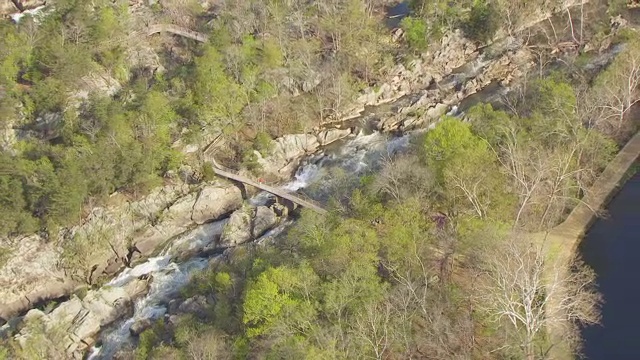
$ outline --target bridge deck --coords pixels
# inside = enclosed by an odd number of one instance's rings
[[[151,35],[162,32],[167,32],[185,37],[201,42],[207,42],[209,37],[205,34],[174,25],[168,24],[156,24],[154,25],[150,25],[147,29],[147,35]]]
[[[213,170],[217,175],[243,183],[260,189],[293,202],[301,206],[312,210],[321,214],[326,214],[327,210],[312,202],[301,198],[291,193],[284,190],[257,182],[246,177],[223,170],[216,166],[212,166]]]

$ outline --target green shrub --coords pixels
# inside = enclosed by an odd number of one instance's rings
[[[216,176],[212,164],[208,162],[207,162],[205,163],[204,163],[201,170],[202,174],[202,181],[204,182],[208,182],[213,180]]]
[[[266,131],[261,131],[256,134],[256,137],[254,143],[254,149],[258,151],[263,157],[268,155],[268,154],[272,149],[274,145],[271,137]]]
[[[628,1],[624,0],[610,0],[608,3],[608,13],[612,16],[616,16],[620,14],[626,9]]]
[[[405,39],[411,49],[417,52],[425,51],[428,46],[427,40],[428,30],[426,22],[423,19],[411,17],[405,17],[401,23],[401,27],[405,33]]]
[[[253,150],[249,149],[244,153],[243,158],[242,165],[249,170],[253,172],[259,172],[262,168],[259,162],[258,161],[258,156]]]
[[[493,38],[499,27],[499,21],[497,9],[492,5],[482,0],[476,0],[471,9],[468,19],[464,22],[462,27],[466,37],[474,41],[485,42],[489,41]]]

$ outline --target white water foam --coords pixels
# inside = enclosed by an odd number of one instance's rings
[[[299,168],[294,177],[294,180],[282,186],[282,189],[293,192],[297,191],[306,187],[316,179],[318,178],[320,171],[320,166],[316,164],[307,164],[300,167]]]
[[[179,290],[189,282],[193,274],[207,267],[209,259],[198,257],[192,258],[180,264],[172,261],[172,256],[179,250],[195,250],[202,249],[211,244],[217,235],[221,234],[227,219],[202,225],[174,239],[169,246],[163,250],[159,256],[150,258],[143,263],[131,268],[127,268],[107,284],[107,286],[122,287],[141,276],[148,275],[152,277],[151,285],[146,296],[138,300],[134,305],[134,313],[132,317],[120,323],[116,329],[106,331],[101,337],[101,347],[94,346],[89,352],[88,359],[110,359],[121,346],[131,343],[130,327],[137,321],[146,319],[153,320],[160,318],[168,311],[164,305],[178,294]]]
[[[9,15],[15,23],[19,23],[22,18],[27,15],[29,15],[33,16],[34,20],[38,23],[38,18],[46,14],[43,11],[46,5],[43,5],[38,7],[24,11],[25,12],[11,14]]]
[[[189,282],[193,274],[207,267],[209,259],[203,258],[193,258],[179,265],[171,262],[161,267],[162,261],[152,258],[146,263],[136,267],[144,270],[155,269],[146,274],[152,274],[153,280],[147,295],[135,303],[133,316],[125,321],[116,329],[102,336],[102,343],[100,347],[93,347],[87,359],[107,359],[112,358],[116,351],[125,345],[131,344],[130,328],[136,321],[148,319],[153,320],[161,318],[167,311],[165,304],[177,295],[180,289]]]

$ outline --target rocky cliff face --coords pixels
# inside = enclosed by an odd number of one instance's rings
[[[93,342],[100,329],[132,311],[133,301],[146,290],[146,283],[142,279],[131,282],[127,287],[108,287],[90,291],[81,299],[75,295],[47,314],[40,310],[30,310],[23,319],[22,327],[16,336],[17,341],[23,348],[28,346],[28,342],[42,334],[37,329],[42,328],[47,335],[37,338],[39,349],[52,349],[48,356],[57,356],[61,358],[82,359],[82,354]]]
[[[35,346],[41,351],[51,351],[48,356],[58,358],[81,359],[87,348],[94,344],[101,329],[117,320],[134,315],[131,327],[122,329],[136,336],[153,324],[153,320],[146,317],[137,317],[132,305],[137,298],[147,293],[156,280],[154,273],[147,273],[140,269],[149,269],[148,262],[134,269],[128,270],[100,289],[87,291],[83,296],[73,295],[49,313],[36,309],[30,310],[22,319],[19,326],[8,324],[0,328],[0,332],[15,333],[14,337],[24,349]],[[245,206],[233,212],[228,221],[217,221],[205,226],[206,230],[202,231],[203,227],[190,231],[175,241],[179,245],[185,245],[187,254],[191,249],[200,254],[208,248],[229,248],[260,237],[279,223],[287,215],[280,205],[275,204],[270,207],[262,206]],[[206,307],[210,299],[196,297],[177,304],[172,300],[165,299],[169,313],[197,313]],[[167,256],[181,256],[185,251],[182,246],[171,247]],[[188,195],[181,199],[176,210],[183,209],[183,203],[191,203],[192,196]],[[156,285],[156,296],[166,290],[159,290],[164,285]],[[204,242],[193,237],[194,234],[205,236]],[[203,199],[202,189],[195,203]],[[175,214],[187,214],[187,210]],[[213,257],[212,262],[218,261]],[[147,274],[140,277],[140,273]]]
[[[240,189],[227,181],[217,181],[195,188],[182,184],[166,185],[141,200],[107,208],[95,208],[83,224],[61,234],[58,242],[46,240],[36,235],[11,241],[7,239],[0,239],[0,246],[9,253],[7,261],[0,269],[0,317],[6,320],[18,312],[28,308],[42,299],[53,299],[67,294],[78,284],[95,282],[111,275],[138,258],[150,256],[160,245],[199,224],[219,219],[242,205],[243,199]],[[87,244],[86,248],[71,245],[75,243]]]

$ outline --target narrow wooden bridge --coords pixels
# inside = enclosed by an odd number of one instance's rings
[[[327,210],[312,202],[304,199],[294,194],[279,188],[274,187],[261,183],[240,175],[221,169],[221,166],[213,160],[213,170],[217,175],[249,185],[270,193],[304,207],[314,211],[320,214],[326,214]]]
[[[147,27],[147,33],[148,37],[157,33],[166,32],[181,36],[195,40],[201,42],[208,42],[208,35],[191,30],[178,26],[170,24],[155,24]]]

